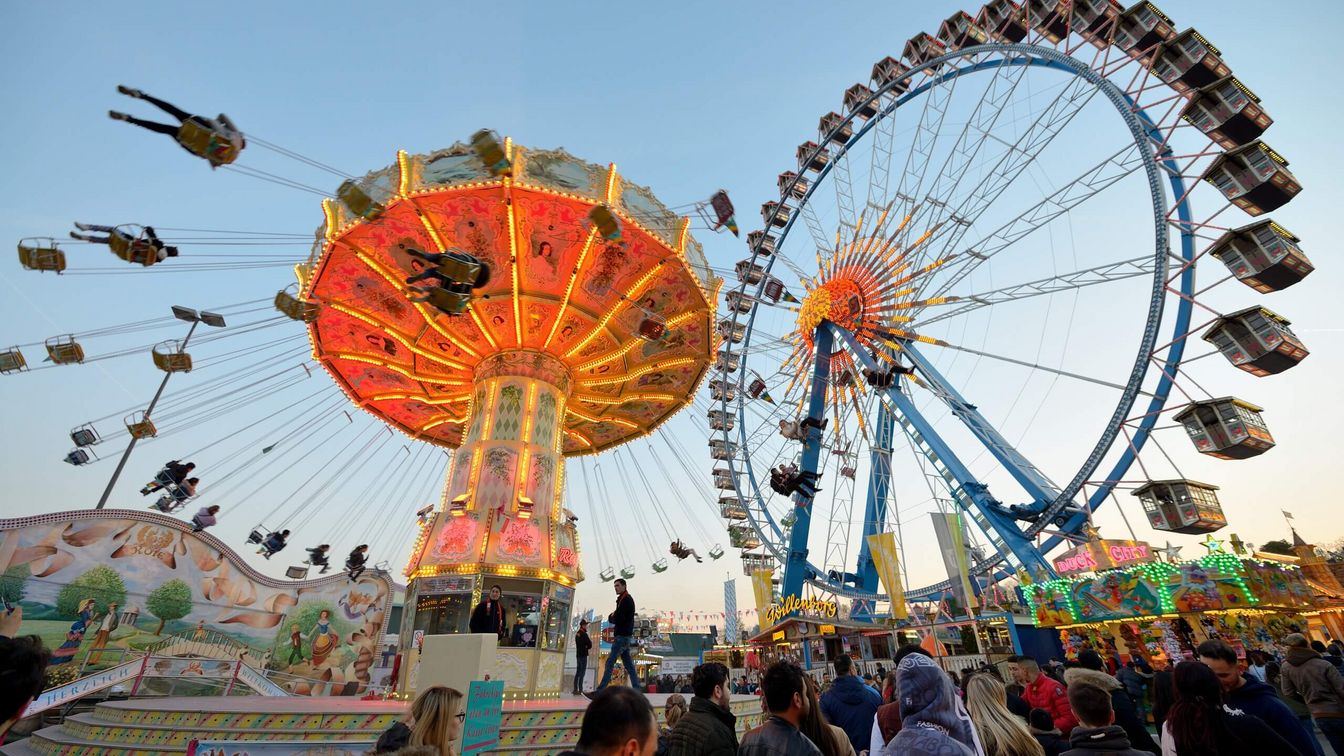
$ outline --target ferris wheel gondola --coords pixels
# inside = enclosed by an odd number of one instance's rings
[[[927,481],[932,510],[959,514],[972,537],[975,576],[1052,575],[1045,552],[1080,535],[1152,437],[1159,416],[1173,410],[1203,453],[1235,458],[1261,453],[1273,443],[1255,405],[1229,398],[1167,409],[1189,336],[1198,329],[1241,369],[1266,374],[1290,368],[1307,352],[1282,318],[1261,307],[1237,310],[1204,325],[1192,324],[1198,245],[1212,225],[1193,214],[1201,178],[1220,192],[1219,212],[1230,202],[1255,215],[1278,209],[1301,190],[1283,158],[1258,139],[1273,121],[1250,90],[1233,77],[1222,52],[1192,28],[1181,32],[1150,2],[1125,9],[1113,0],[1029,3],[994,0],[975,13],[958,12],[873,66],[870,82],[844,90],[842,111],[823,115],[816,139],[796,150],[797,170],[778,175],[779,198],[762,205],[763,228],[747,235],[750,255],[735,263],[738,285],[724,290],[723,342],[710,379],[713,474],[736,546],[762,547],[784,570],[783,592],[792,596],[804,587],[868,602],[899,588],[910,598],[940,597],[952,582],[879,586],[866,536],[903,527],[891,498],[902,481]],[[1006,349],[960,343],[993,307],[1143,277],[1146,288],[1114,286],[1137,296],[1138,348],[1109,364],[1115,378],[1013,355],[1034,327],[1053,335],[1058,325],[1015,326]],[[1074,467],[1038,466],[1039,442],[1010,442],[989,418],[1006,414],[974,369],[987,360],[1117,389],[1076,444],[1088,450]],[[1071,220],[1070,211],[1118,184],[1135,188],[1151,229],[1133,240],[1149,250],[1141,262],[1092,259],[1071,274],[1049,264],[1044,276],[1012,286],[986,286],[976,275],[998,256],[1027,271],[1036,265],[1022,239]],[[1227,232],[1207,250],[1260,292],[1287,286],[1312,270],[1292,236],[1268,223]],[[1045,176],[1083,153],[1050,146],[1080,111],[1088,113],[1098,165],[1043,187],[1026,182],[1029,169]],[[1032,100],[1023,82],[1035,68],[1065,74],[1052,99]],[[825,468],[823,449],[846,450],[833,462],[837,489],[819,496],[810,487]],[[1100,148],[1101,119],[1119,119],[1121,148],[1109,155]],[[766,290],[806,292],[797,307],[783,308]],[[1126,231],[1117,229],[1090,246],[1104,256]],[[1075,41],[1123,54],[1081,57]],[[911,473],[894,474],[898,450],[909,450]],[[1053,422],[1088,427],[1078,412],[1065,411]],[[911,111],[912,135],[896,131],[893,122]],[[1025,501],[1000,500],[1009,485],[1023,489]],[[811,525],[825,521],[825,542],[813,544]],[[1180,104],[1157,109],[1159,87]],[[794,415],[771,412],[763,397],[771,396]],[[1118,317],[1108,313],[1107,333],[1121,334]],[[867,494],[865,503],[850,501],[849,489]],[[853,538],[849,525],[864,522],[863,536]],[[1211,515],[1200,527],[1221,526]]]

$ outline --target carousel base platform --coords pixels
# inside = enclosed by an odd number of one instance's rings
[[[0,748],[6,756],[38,754],[47,755],[147,756],[151,754],[185,754],[192,739],[236,741],[245,748],[247,740],[272,746],[280,742],[293,742],[293,753],[363,753],[383,731],[401,716],[407,705],[403,702],[363,701],[339,698],[235,696],[148,698],[99,703],[92,712],[69,716],[62,724],[37,731],[26,740]],[[575,745],[588,700],[578,695],[554,700],[505,702],[498,753],[510,756],[547,756]],[[744,696],[732,703],[740,733],[760,722],[758,697]],[[649,694],[661,723],[667,694]]]

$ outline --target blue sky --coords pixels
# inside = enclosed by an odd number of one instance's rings
[[[792,165],[795,145],[814,134],[817,116],[840,105],[841,93],[920,29],[934,30],[960,3],[908,3],[450,4],[368,3],[274,4],[242,2],[220,10],[173,3],[8,5],[0,14],[9,34],[0,56],[0,95],[9,107],[0,127],[0,238],[64,234],[72,221],[150,223],[161,227],[309,233],[321,222],[317,196],[206,167],[163,138],[106,119],[108,108],[148,115],[148,106],[116,95],[117,83],[134,85],[208,116],[223,109],[247,132],[355,174],[389,164],[398,149],[427,152],[488,126],[531,146],[561,146],[590,161],[617,163],[623,174],[677,206],[728,188],[750,229],[759,203],[775,197],[775,176]],[[1236,464],[1198,458],[1178,434],[1162,437],[1185,475],[1221,485],[1234,532],[1255,543],[1284,534],[1280,509],[1292,511],[1308,537],[1324,542],[1344,535],[1333,496],[1341,412],[1335,386],[1341,366],[1341,275],[1331,241],[1339,238],[1340,151],[1335,130],[1344,113],[1332,92],[1332,49],[1308,36],[1308,30],[1338,28],[1344,12],[1334,3],[1182,2],[1170,0],[1160,5],[1182,27],[1193,24],[1216,44],[1277,120],[1266,139],[1289,160],[1306,190],[1274,217],[1298,234],[1320,270],[1305,282],[1266,303],[1291,319],[1313,354],[1303,366],[1279,377],[1256,379],[1209,360],[1199,365],[1215,396],[1234,392],[1262,405],[1281,446],[1261,458]],[[77,470],[61,463],[71,426],[148,400],[160,376],[144,355],[0,378],[0,399],[10,440],[0,469],[9,485],[7,515],[91,506],[103,489],[111,462]],[[21,271],[12,256],[0,269],[0,344],[28,344],[58,334],[159,317],[174,303],[207,307],[267,298],[291,279],[285,267],[184,273],[134,272],[95,247],[73,246],[70,267],[110,269],[114,275],[54,276]],[[660,608],[716,609],[725,572],[740,576],[735,559],[643,577],[643,593],[658,592]],[[203,445],[246,423],[224,417],[158,440],[134,457],[113,504],[140,506],[133,489],[160,460]],[[252,498],[232,501],[221,534],[237,539],[267,512],[296,507],[321,480],[306,487],[307,461]],[[330,191],[338,179],[252,146],[245,163]],[[709,474],[700,412],[688,411],[667,427],[692,454],[691,469]],[[1086,299],[1069,344],[1105,351],[1101,336],[1089,338],[1089,319],[1100,326],[1108,302]],[[699,232],[712,265],[728,268],[744,251],[732,237]],[[176,336],[171,329],[90,342],[90,354]],[[201,348],[201,358],[298,332],[279,328]],[[364,516],[368,508],[337,493],[307,508]],[[606,606],[609,588],[592,579],[580,589],[580,604]],[[702,504],[667,503],[667,512],[700,517],[726,541]],[[307,248],[297,244],[228,251],[298,257]],[[418,480],[397,504],[408,526],[422,488]],[[585,502],[584,523],[626,517]],[[583,534],[589,576],[599,571],[592,530]],[[1107,532],[1123,528],[1113,511],[1097,514]],[[217,373],[174,378],[170,393]],[[184,258],[221,251],[183,243]],[[1033,448],[1050,448],[1051,430],[1039,430]],[[237,316],[236,323],[270,317],[265,309]],[[630,561],[646,563],[645,549],[632,543]],[[1060,432],[1059,446],[1077,445],[1083,437]],[[382,532],[391,551],[401,521]],[[301,394],[321,389],[319,372]],[[302,492],[282,505],[275,493]],[[281,411],[262,401],[254,412]],[[751,601],[743,579],[739,603]],[[1249,290],[1228,302],[1252,301]]]

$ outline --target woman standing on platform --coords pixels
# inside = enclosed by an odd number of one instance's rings
[[[457,756],[459,749],[456,745],[460,740],[465,716],[465,700],[463,694],[455,689],[444,686],[435,686],[420,692],[410,707],[407,719],[396,723],[380,736],[373,750],[374,754],[385,754],[410,746],[427,746],[438,749],[441,756]]]

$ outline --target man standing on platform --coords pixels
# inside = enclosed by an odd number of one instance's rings
[[[500,603],[501,595],[501,589],[497,584],[490,588],[488,597],[483,599],[474,609],[469,622],[470,633],[496,634],[498,639],[503,639],[506,631],[504,612]]]
[[[581,694],[583,690],[587,664],[592,645],[587,629],[588,621],[581,618],[578,630],[575,636],[576,662],[576,672],[573,683],[572,693]]]
[[[623,662],[631,686],[642,693],[638,673],[630,653],[630,647],[633,643],[635,608],[635,602],[629,593],[624,579],[617,578],[613,584],[617,597],[616,609],[608,617],[608,621],[613,627],[614,638],[606,660],[603,676],[593,693],[587,694],[590,698],[610,683],[612,672],[618,658]]]

